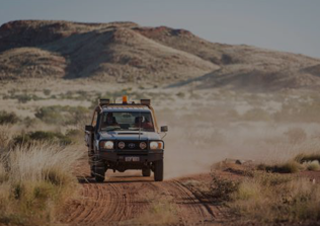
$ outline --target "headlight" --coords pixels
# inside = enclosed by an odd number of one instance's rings
[[[100,141],[100,146],[101,148],[110,149],[114,149],[114,142],[112,141],[102,141],[101,143]]]
[[[150,149],[155,150],[159,149],[163,149],[164,145],[162,141],[154,141],[150,142]]]
[[[123,142],[119,142],[118,146],[121,150],[122,149],[125,147],[125,143]]]
[[[139,146],[140,146],[141,149],[145,149],[147,146],[148,145],[144,142],[141,142]]]

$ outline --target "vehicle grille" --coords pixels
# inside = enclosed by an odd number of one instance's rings
[[[147,147],[148,147],[148,142],[146,141],[126,141],[128,140],[121,141],[121,140],[116,142],[116,149],[119,150],[145,150],[149,149]],[[140,143],[141,143],[144,142],[147,144],[147,146],[145,149],[141,149],[140,147]],[[124,142],[125,143],[125,147],[122,149],[119,148],[119,144],[120,142]]]

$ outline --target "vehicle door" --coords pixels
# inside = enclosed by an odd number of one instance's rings
[[[98,112],[96,111],[94,111],[90,126],[90,129],[89,129],[85,131],[85,139],[87,146],[91,149],[89,150],[93,150],[94,140],[94,135],[96,130],[97,124]]]

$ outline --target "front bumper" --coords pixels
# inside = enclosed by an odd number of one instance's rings
[[[103,161],[114,162],[121,163],[132,162],[130,161],[128,162],[126,157],[139,157],[137,162],[143,163],[147,163],[156,161],[163,160],[163,157],[164,151],[162,150],[142,151],[124,150],[100,150],[98,153],[99,159]]]

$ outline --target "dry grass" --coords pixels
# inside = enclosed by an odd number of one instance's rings
[[[270,223],[289,222],[293,223],[302,222],[316,222],[320,220],[320,185],[313,183],[309,179],[300,177],[294,174],[283,174],[260,171],[253,170],[250,175],[244,173],[242,177],[232,178],[224,176],[219,176],[217,172],[212,174],[211,195],[218,201],[223,201],[229,207],[230,213],[238,215],[243,221],[255,221],[261,223]],[[297,167],[311,168],[314,169],[314,165],[319,166],[319,162],[313,162],[312,166],[306,165],[295,164],[291,161],[280,166],[278,164],[277,169],[288,171],[295,171]]]
[[[303,167],[298,162],[290,160],[291,161],[288,161],[283,163],[273,164],[275,165],[261,164],[256,167],[260,170],[264,170],[268,172],[277,173],[296,173],[303,169]]]
[[[0,125],[0,156],[2,152],[3,153],[10,144],[12,140],[11,125],[10,127],[7,123],[6,125]]]
[[[247,219],[256,220],[260,222],[287,222],[316,221],[320,220],[320,209],[319,205],[320,201],[320,185],[311,183],[308,179],[302,178],[296,178],[279,175],[264,173],[260,173],[251,178],[247,178],[240,184],[239,189],[232,194],[233,201],[229,203],[231,210],[243,218]]]
[[[320,165],[318,160],[313,160],[315,161],[304,162],[303,165],[306,170],[311,171],[316,171],[320,170]]]
[[[133,223],[143,225],[166,225],[177,224],[179,221],[178,214],[179,210],[174,201],[174,197],[166,195],[167,194],[161,194],[154,192],[149,192],[145,194],[144,195],[144,196],[140,198],[149,205],[148,210],[135,219],[131,221]]]
[[[283,163],[273,164],[272,165],[268,164],[259,164],[257,167],[258,170],[263,170],[267,172],[276,173],[296,173],[303,170],[316,171],[320,169],[320,165],[319,163],[320,159],[320,155],[317,151],[313,153],[308,154],[304,153],[301,153],[297,155],[291,160],[287,161]]]
[[[320,152],[316,152],[312,153],[301,153],[296,156],[295,156],[294,160],[300,163],[307,162],[316,161],[320,162]]]
[[[67,200],[75,194],[78,184],[76,179],[72,174],[72,169],[73,165],[83,154],[69,148],[64,148],[60,146],[49,145],[41,144],[43,145],[24,146],[20,146],[10,150],[2,150],[0,162],[0,224],[17,225],[43,225],[53,221],[56,214]]]
[[[219,174],[215,171],[212,171],[211,173],[212,179],[210,188],[211,194],[211,196],[219,200],[224,201],[231,200],[233,193],[239,190],[240,183],[239,181],[227,179],[218,175]]]

